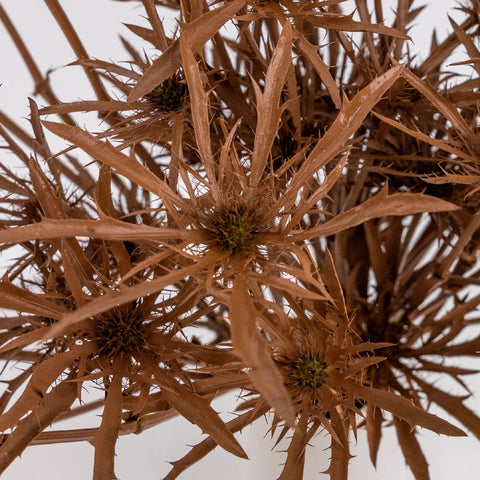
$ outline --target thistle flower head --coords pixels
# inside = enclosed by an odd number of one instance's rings
[[[215,212],[210,219],[211,222],[208,229],[214,244],[223,251],[229,252],[235,255],[239,254],[243,254],[251,250],[255,243],[255,239],[258,234],[259,226],[258,220],[253,212],[248,211],[246,207],[242,206],[235,209],[221,209]]]
[[[323,356],[320,353],[306,352],[295,359],[288,362],[285,367],[291,380],[295,382],[299,388],[307,390],[316,390],[322,387],[328,375],[328,366]]]
[[[148,101],[153,108],[162,113],[167,113],[176,112],[182,109],[185,105],[188,94],[188,88],[180,73],[178,72],[171,77],[165,80],[150,92],[146,94],[144,98]]]
[[[95,328],[93,338],[97,344],[98,348],[98,355],[111,360],[118,358],[124,358],[128,359],[144,351],[147,347],[147,329],[143,317],[140,312],[136,310],[134,305],[128,304],[115,308],[103,314],[99,315],[95,321]]]

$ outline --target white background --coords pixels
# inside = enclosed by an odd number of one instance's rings
[[[55,92],[64,101],[94,98],[80,67],[63,67],[76,59],[42,0],[0,0],[16,25],[42,71],[52,70],[51,77]],[[159,480],[169,469],[168,461],[177,459],[202,438],[198,428],[179,418],[142,433],[119,439],[117,446],[116,474],[122,480]],[[118,38],[118,32],[130,39],[135,39],[121,23],[145,24],[143,8],[135,2],[118,2],[106,0],[62,0],[63,5],[92,58],[116,61],[128,59]],[[284,455],[278,451],[270,451],[273,443],[266,434],[269,426],[267,420],[260,420],[252,426],[247,428],[238,437],[250,457],[249,461],[239,459],[219,449],[183,474],[181,480],[274,479],[279,475]],[[2,476],[2,480],[36,479],[63,480],[86,480],[91,478],[94,449],[87,443],[66,444],[30,447]],[[431,466],[431,480],[469,479],[478,478],[480,443],[474,438],[445,438],[427,431],[421,431],[419,438]],[[0,108],[28,129],[28,122],[20,120],[28,116],[27,96],[33,94],[33,82],[4,28],[0,24]],[[349,480],[409,480],[413,478],[402,457],[395,434],[391,429],[384,429],[384,439],[380,448],[377,472],[370,464],[364,432],[359,432],[358,445],[352,438],[352,458]],[[456,3],[449,0],[434,0],[429,4],[410,33],[415,42],[411,51],[427,52],[429,48],[432,29],[436,27],[439,39],[443,38],[450,29],[446,17],[447,12],[456,18],[460,17],[452,10]],[[327,480],[328,476],[319,474],[328,467],[328,440],[322,432],[312,442],[317,447],[308,449],[305,479]],[[216,400],[214,406],[223,414],[228,414],[234,404],[233,396]],[[76,427],[93,426],[99,418],[76,419]],[[0,161],[8,165],[13,160],[6,151],[0,151]],[[466,404],[480,412],[478,398],[469,400]],[[459,50],[456,60],[467,59],[466,53]],[[478,378],[472,377],[469,384],[479,385]],[[155,55],[148,46],[141,45],[148,54]]]

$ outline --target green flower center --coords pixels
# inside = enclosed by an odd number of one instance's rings
[[[328,372],[327,370],[328,366],[323,356],[324,355],[309,353],[292,362],[290,366],[290,376],[297,384],[297,385],[303,389],[312,390],[318,390],[323,384],[328,376]]]
[[[214,243],[224,251],[234,254],[242,254],[252,250],[258,233],[258,222],[253,214],[245,209],[242,208],[236,211],[227,210],[218,212],[207,227]]]
[[[245,217],[240,217],[236,223],[227,223],[224,227],[223,232],[223,240],[222,245],[225,250],[232,251],[232,253],[239,253],[247,250],[254,238],[255,233],[251,231],[251,226]]]

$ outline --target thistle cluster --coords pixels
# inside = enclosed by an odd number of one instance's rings
[[[0,249],[13,258],[0,274],[0,307],[7,312],[1,323],[0,357],[4,363],[21,362],[24,367],[13,378],[1,377],[8,387],[0,396],[0,472],[32,444],[87,440],[95,447],[94,480],[115,479],[115,447],[118,436],[153,427],[162,432],[164,420],[178,415],[201,428],[207,437],[173,464],[165,479],[175,479],[217,446],[243,459],[247,456],[235,433],[273,410],[271,432],[281,440],[291,437],[280,480],[304,479],[305,452],[313,435],[322,428],[331,436],[329,479],[349,480],[350,441],[360,427],[366,430],[372,463],[377,464],[382,428],[395,428],[406,461],[416,480],[429,480],[429,467],[416,434],[419,427],[444,435],[480,437],[480,416],[462,403],[466,397],[448,393],[434,384],[432,373],[456,382],[473,395],[463,377],[478,370],[451,365],[446,359],[479,356],[480,338],[473,335],[480,297],[472,287],[478,285],[480,152],[477,85],[476,2],[463,6],[464,23],[452,22],[452,34],[432,47],[432,55],[424,61],[412,59],[409,28],[419,11],[400,1],[394,28],[383,24],[382,1],[375,2],[375,19],[358,0],[359,19],[342,10],[339,2],[276,1],[182,2],[142,2],[149,27],[128,26],[139,38],[139,50],[127,43],[130,66],[87,58],[59,2],[51,0],[48,6],[77,55],[96,96],[78,102],[75,92],[63,91],[59,103],[54,79],[27,62],[39,89],[30,103],[32,135],[0,112],[0,132],[5,148],[20,163],[22,175],[0,161]],[[446,72],[456,46],[467,51],[475,72],[470,80]],[[98,426],[91,429],[58,429],[57,420],[87,412],[101,415]],[[212,406],[213,399],[228,392],[238,416],[226,423]],[[182,28],[170,37],[164,32],[160,4],[172,8]],[[0,15],[24,56],[31,57],[2,7]],[[100,122],[95,134],[83,127],[82,112],[97,112]],[[46,139],[47,131],[73,147],[54,152]],[[437,404],[457,420],[461,428],[430,412],[430,405]],[[80,392],[100,390],[100,398],[83,399]],[[227,39],[221,27],[227,24],[239,34]],[[147,46],[157,52],[149,59],[142,58]]]

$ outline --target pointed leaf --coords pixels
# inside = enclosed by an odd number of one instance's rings
[[[9,428],[13,428],[24,414],[36,406],[40,404],[47,390],[55,381],[79,356],[93,353],[94,350],[93,343],[78,346],[67,352],[57,354],[47,359],[36,366],[33,370],[32,376],[24,391],[20,397],[7,412],[0,416],[0,432]]]
[[[62,413],[68,411],[77,396],[77,388],[75,384],[67,382],[62,382],[51,390],[38,405],[31,405],[32,411],[28,416],[20,421],[13,431],[0,446],[0,473],[3,473],[8,466],[19,456],[30,443]]]
[[[95,454],[93,480],[110,480],[115,478],[114,469],[115,445],[119,434],[122,417],[122,375],[115,372],[106,393],[107,396],[105,402],[102,415],[102,421],[100,426],[91,442],[95,449]]]
[[[334,122],[318,142],[295,175],[289,190],[295,195],[308,180],[339,153],[346,148],[347,142],[360,126],[375,105],[399,77],[402,71],[402,65],[393,68],[374,80],[359,92],[355,96],[351,101],[345,99],[339,112]]]
[[[167,184],[160,179],[140,163],[128,156],[122,153],[111,144],[100,140],[77,127],[69,125],[43,121],[43,125],[54,134],[66,140],[79,147],[91,156],[105,164],[111,166],[116,172],[149,191],[157,195],[164,200],[168,200],[177,204],[182,205],[184,201],[169,188]]]
[[[413,427],[418,425],[438,433],[453,436],[466,436],[464,431],[443,419],[424,410],[414,405],[411,401],[392,392],[371,387],[366,387],[349,380],[343,380],[343,384],[361,399],[371,403],[376,406],[383,409],[404,420]],[[342,383],[342,378],[337,378],[337,382]]]
[[[26,313],[30,313],[41,316],[48,317],[58,320],[65,313],[63,309],[46,298],[23,289],[12,284],[5,278],[0,284],[0,307]],[[5,232],[0,230],[0,234]],[[16,242],[13,238],[12,242]]]
[[[174,480],[189,467],[205,456],[215,448],[216,444],[211,437],[209,437],[193,447],[184,457],[179,460],[172,462],[173,468],[163,480]],[[262,416],[269,410],[269,407],[262,407],[256,410],[254,409],[240,415],[227,423],[229,430],[233,433],[240,431],[245,427],[249,425]]]
[[[332,426],[338,433],[343,433],[342,444],[336,442],[332,437],[330,449],[331,456],[329,468],[324,473],[329,474],[331,480],[348,480],[348,472],[349,462],[351,458],[348,445],[347,434],[345,427],[338,413],[336,411],[331,418]]]
[[[162,389],[162,395],[172,407],[188,420],[197,425],[205,432],[209,434],[216,443],[228,451],[241,458],[248,458],[245,452],[228,428],[215,411],[210,405],[209,401],[190,390],[185,386],[180,385],[176,380],[156,366],[152,371]]]
[[[217,182],[215,168],[215,163],[211,148],[210,128],[210,124],[208,116],[208,106],[209,108],[208,96],[204,89],[199,68],[195,59],[193,53],[184,37],[180,37],[180,42],[181,54],[183,62],[183,67],[188,86],[191,101],[192,119],[194,128],[196,144],[209,180],[209,187],[216,202],[220,201],[220,194]]]
[[[233,0],[220,7],[207,12],[184,26],[181,33],[185,40],[190,46],[194,53],[200,52],[208,40],[214,36],[217,31],[241,9],[246,4],[246,0]],[[175,40],[160,57],[155,60],[135,86],[130,93],[128,97],[129,102],[137,100],[148,92],[152,91],[155,87],[174,74],[181,64],[180,45],[179,40]]]
[[[425,212],[441,212],[458,210],[459,208],[454,204],[436,197],[422,194],[416,194],[400,193],[391,195],[387,195],[387,186],[382,191],[373,197],[368,199],[361,204],[337,215],[331,220],[320,226],[298,233],[292,234],[294,241],[303,240],[310,238],[315,238],[321,236],[329,236],[361,224],[369,220],[385,216],[402,216]]]
[[[475,412],[472,411],[463,404],[464,398],[456,396],[446,393],[415,377],[415,380],[426,394],[429,400],[436,403],[438,405],[451,415],[456,418],[480,440],[480,419]]]
[[[430,478],[428,468],[428,464],[422,451],[414,432],[408,423],[394,416],[394,422],[399,442],[406,461],[415,477],[416,480],[429,480]]]
[[[305,453],[309,440],[311,439],[313,426],[310,430],[310,436],[309,433],[308,426],[310,419],[310,415],[308,411],[305,411],[301,416],[297,424],[290,444],[287,451],[287,459],[281,474],[278,478],[278,480],[302,480],[304,477]],[[318,420],[317,424],[314,431],[318,428]]]
[[[234,281],[229,308],[229,315],[231,326],[231,334],[234,351],[251,370],[249,374],[255,386],[264,397],[267,402],[274,408],[277,414],[291,426],[295,425],[295,415],[289,394],[284,384],[283,378],[267,350],[265,341],[259,332],[257,324],[257,313],[243,277],[239,276]]]
[[[40,222],[29,225],[4,230],[0,230],[0,243],[18,243],[33,240],[85,236],[91,238],[99,238],[107,240],[156,240],[160,243],[175,239],[188,240],[198,240],[199,233],[192,230],[171,229],[166,227],[155,227],[133,224],[110,218],[103,218],[99,220],[73,219],[60,220],[45,218]]]
[[[120,291],[111,291],[92,300],[83,306],[70,313],[64,314],[61,320],[52,326],[49,332],[49,337],[53,337],[57,336],[70,327],[82,321],[91,316],[97,315],[113,308],[117,306],[157,292],[169,285],[173,284],[195,273],[211,263],[211,259],[207,255],[197,263],[188,267],[181,268],[177,270],[173,270],[163,276],[150,281],[146,281],[129,287],[122,287]]]
[[[367,432],[367,436],[371,461],[374,466],[376,466],[377,456],[380,443],[382,435],[381,429],[383,421],[383,417],[382,412],[379,408],[375,406],[370,403],[367,403],[367,414],[365,422]]]
[[[258,88],[255,89],[257,104],[257,124],[255,135],[254,150],[252,156],[251,179],[251,185],[256,186],[260,180],[268,161],[268,156],[272,147],[278,127],[281,111],[279,106],[281,93],[284,85],[287,73],[292,61],[291,55],[292,39],[292,27],[290,22],[285,22],[284,26],[272,56],[267,72],[265,80],[265,87],[262,94]]]

